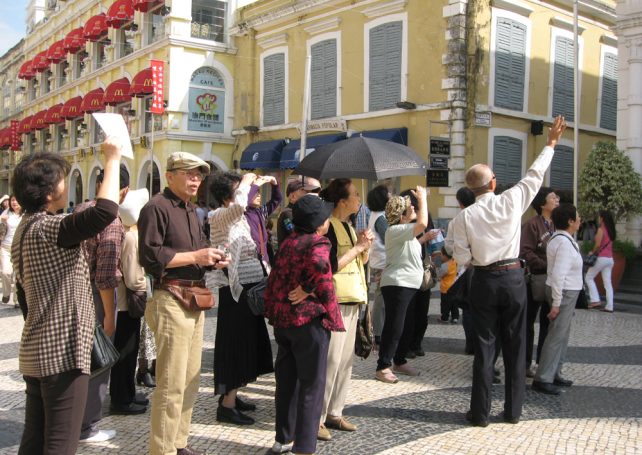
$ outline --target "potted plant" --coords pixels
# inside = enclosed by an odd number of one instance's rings
[[[634,169],[630,158],[617,148],[613,142],[600,141],[596,143],[585,162],[579,177],[579,186],[578,209],[584,220],[597,219],[599,210],[607,210],[611,212],[616,223],[625,221],[642,212],[642,190],[641,177]],[[615,264],[612,275],[612,280],[614,291],[618,287],[626,265],[626,259],[632,259],[636,253],[635,245],[629,240],[617,239],[613,244],[614,260]],[[588,252],[593,246],[593,242],[585,241],[582,246],[583,252]],[[602,292],[601,274],[596,278],[596,283]]]

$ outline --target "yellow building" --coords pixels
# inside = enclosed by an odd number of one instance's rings
[[[196,0],[77,0],[71,1],[49,1],[45,19],[36,24],[21,46],[22,61],[20,66],[3,66],[0,77],[12,82],[11,93],[24,93],[25,99],[21,106],[16,101],[0,113],[0,129],[8,127],[11,119],[20,119],[21,153],[48,151],[62,154],[72,165],[69,189],[69,200],[76,203],[95,196],[95,178],[102,165],[98,151],[102,138],[102,132],[91,116],[91,112],[116,112],[124,115],[134,148],[134,159],[123,159],[130,172],[132,189],[149,185],[149,176],[153,175],[154,193],[163,187],[166,158],[172,151],[183,150],[193,153],[223,169],[229,168],[234,142],[232,134],[234,87],[234,50],[230,45],[226,30],[231,12],[226,1]],[[152,87],[150,64],[151,59],[165,61],[165,114],[150,115]]]
[[[432,165],[427,182],[434,187],[429,204],[435,218],[452,218],[458,211],[454,195],[463,182],[464,170],[477,161],[493,165],[500,184],[515,183],[545,143],[545,130],[540,134],[540,121],[549,121],[554,114],[563,113],[572,121],[572,39],[569,47],[570,1],[532,2],[517,0],[498,0],[485,2],[410,0],[261,0],[239,10],[231,34],[235,37],[237,86],[234,127],[238,142],[232,158],[244,169],[258,168],[284,177],[296,164],[303,113],[306,58],[311,56],[311,69],[308,149],[355,134],[369,135],[407,144]],[[613,33],[614,2],[595,2],[580,9],[580,66],[581,72],[580,161],[596,141],[615,138],[614,92],[616,88],[617,50]],[[560,190],[572,189],[572,131],[566,133],[546,181]],[[421,177],[405,177],[396,183],[397,190],[425,182]]]

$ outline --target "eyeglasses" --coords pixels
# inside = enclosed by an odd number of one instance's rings
[[[190,172],[182,170],[173,170],[174,173],[179,175],[183,175],[187,177],[187,179],[192,180],[200,181],[204,180],[205,176],[204,174],[199,171],[190,171]]]

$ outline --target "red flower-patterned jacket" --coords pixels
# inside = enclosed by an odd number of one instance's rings
[[[331,331],[345,331],[333,284],[331,267],[329,257],[331,245],[328,239],[315,233],[310,234],[300,233],[295,231],[283,241],[277,253],[274,266],[271,271],[265,293],[265,315],[268,319],[270,324],[277,328],[299,327],[306,324],[318,317],[322,317],[322,326]],[[299,285],[309,291],[314,292],[298,305],[292,305],[288,298],[288,293]]]

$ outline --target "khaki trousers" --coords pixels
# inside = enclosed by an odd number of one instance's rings
[[[320,423],[324,423],[328,415],[341,417],[345,402],[352,370],[356,332],[360,305],[339,305],[346,332],[331,332],[328,354],[325,389],[323,404]]]
[[[204,319],[203,312],[187,312],[167,291],[155,290],[153,294],[153,300],[149,301],[145,313],[145,319],[153,332],[157,349],[156,370],[156,387],[152,395],[151,428],[149,440],[149,454],[154,455],[175,455],[177,450],[186,447],[193,407],[199,389]]]

